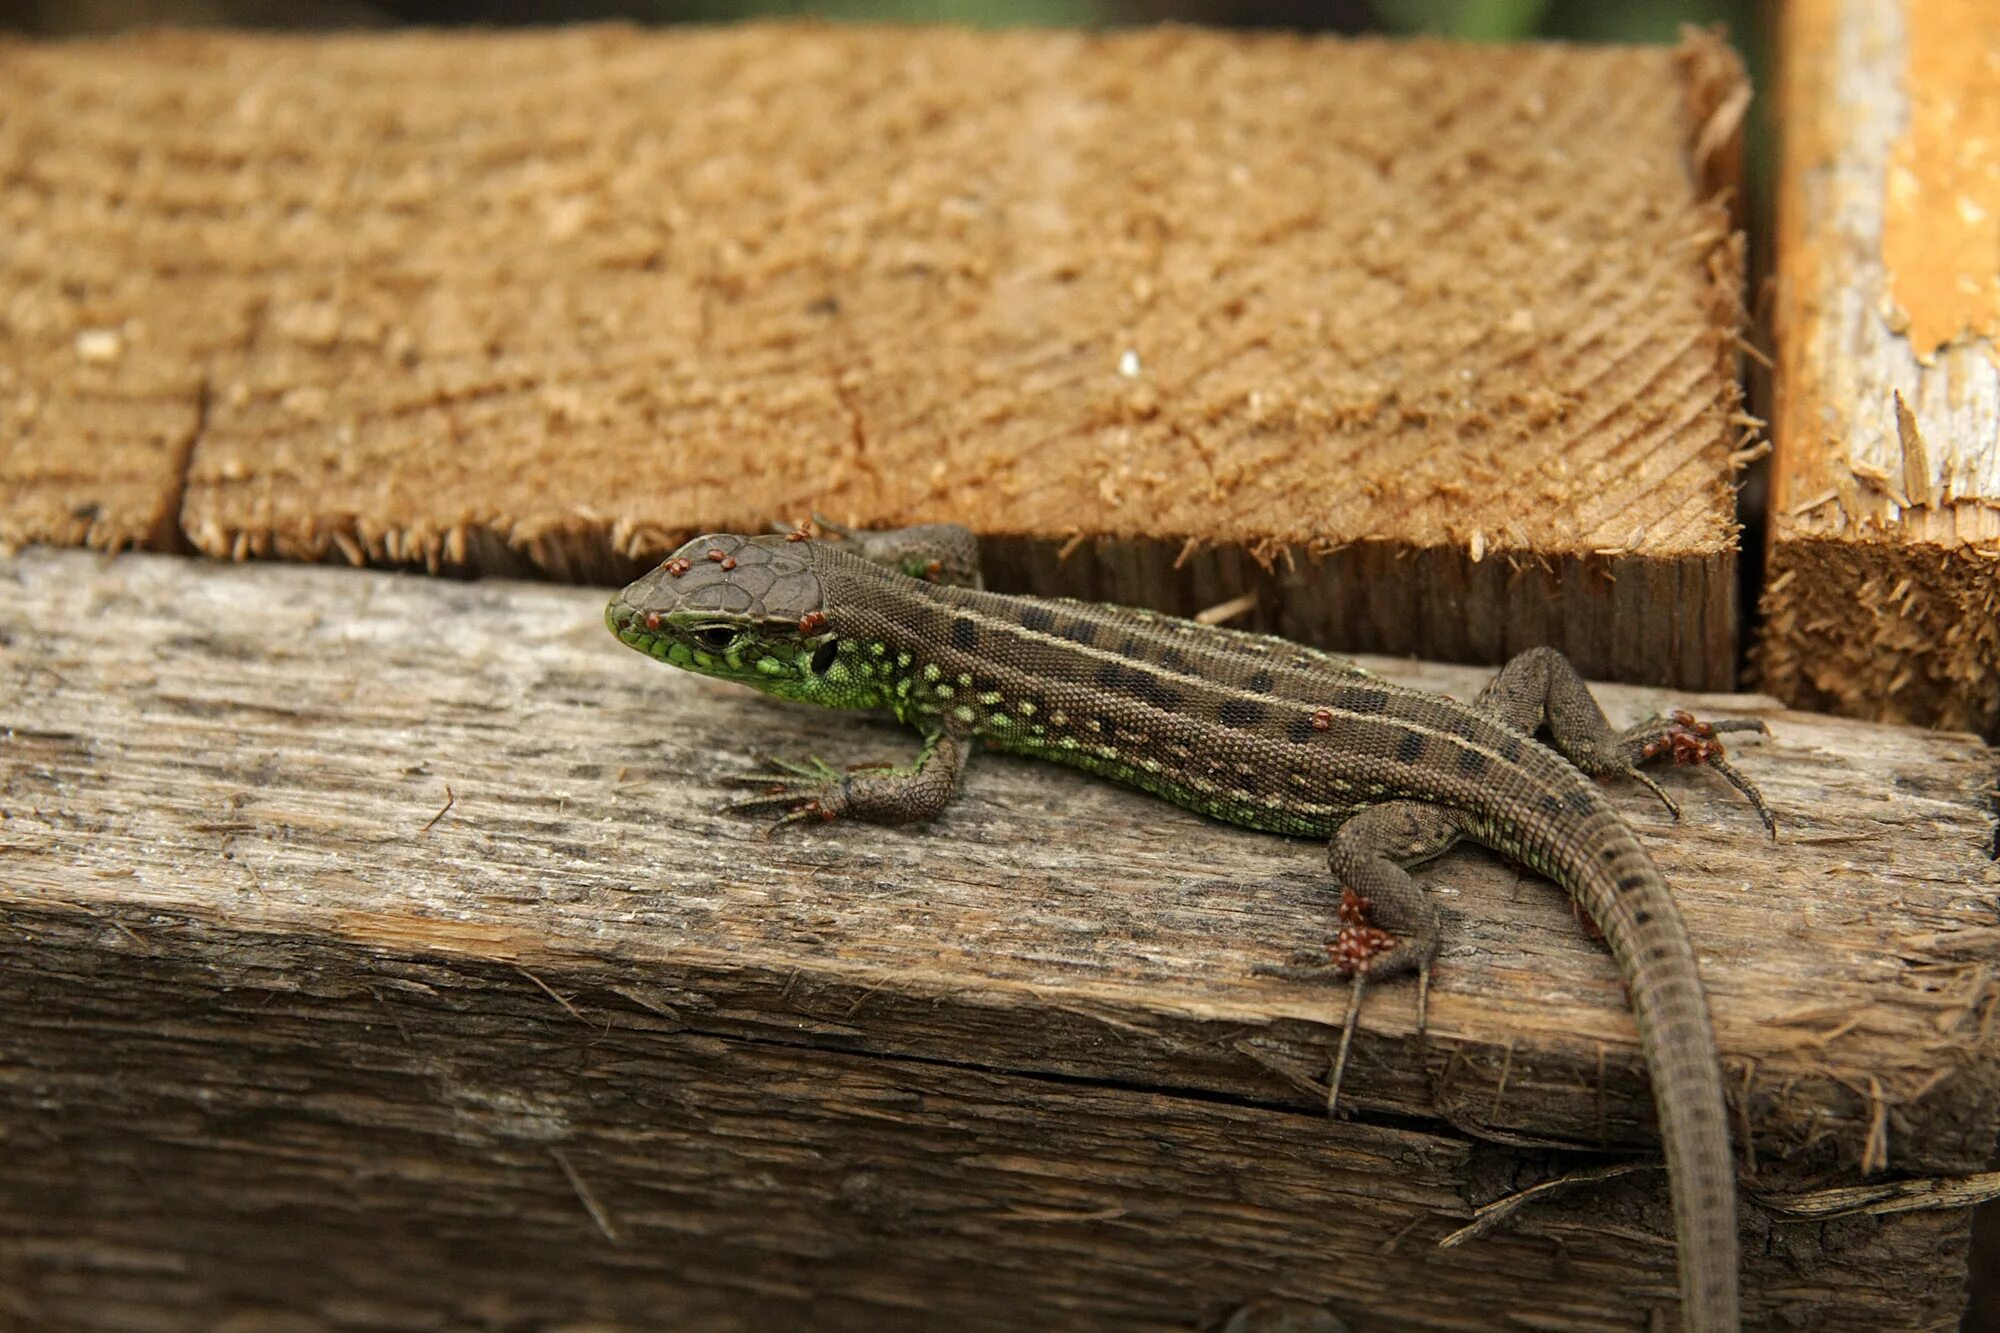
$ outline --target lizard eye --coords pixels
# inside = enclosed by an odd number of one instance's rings
[[[724,625],[710,625],[696,631],[696,637],[703,646],[718,651],[725,650],[730,647],[737,637],[737,632],[734,628]]]

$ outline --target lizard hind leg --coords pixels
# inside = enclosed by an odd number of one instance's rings
[[[1542,647],[1526,650],[1510,660],[1477,697],[1475,707],[1530,735],[1546,727],[1553,747],[1581,771],[1593,777],[1618,776],[1637,780],[1659,798],[1677,821],[1681,808],[1640,766],[1659,758],[1710,768],[1743,794],[1775,837],[1775,820],[1760,791],[1729,762],[1719,735],[1730,732],[1768,732],[1768,726],[1756,719],[1723,719],[1709,724],[1682,710],[1644,720],[1622,731],[1613,728],[1573,664],[1554,648]]]
[[[1674,710],[1665,715],[1648,718],[1619,733],[1618,744],[1634,774],[1658,792],[1659,788],[1638,771],[1638,765],[1666,756],[1676,765],[1687,764],[1709,768],[1727,781],[1748,800],[1774,839],[1777,833],[1775,819],[1760,790],[1729,761],[1719,734],[1738,731],[1769,735],[1769,727],[1760,719],[1726,719],[1706,722],[1683,710]],[[1678,818],[1678,811],[1670,800],[1668,804]]]
[[[1328,866],[1343,889],[1338,932],[1325,957],[1303,965],[1259,967],[1258,973],[1312,981],[1351,980],[1354,986],[1329,1082],[1328,1115],[1335,1114],[1365,985],[1415,971],[1418,979],[1418,1035],[1425,1030],[1430,975],[1439,943],[1437,910],[1429,895],[1407,870],[1441,854],[1463,833],[1458,816],[1448,809],[1416,801],[1394,801],[1366,808],[1345,822],[1328,844]]]

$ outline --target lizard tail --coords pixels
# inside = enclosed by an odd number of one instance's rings
[[[1690,1333],[1733,1333],[1739,1326],[1736,1184],[1718,1050],[1691,940],[1667,884],[1634,834],[1606,807],[1590,816],[1585,836],[1570,843],[1558,876],[1602,929],[1630,991],[1644,1056],[1648,1063],[1667,1166],[1677,1234],[1683,1328]]]

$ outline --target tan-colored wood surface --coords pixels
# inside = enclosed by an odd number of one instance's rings
[[[1343,996],[1251,973],[1326,936],[1332,900],[1318,847],[1227,828],[1079,774],[983,755],[945,818],[916,830],[831,826],[775,837],[719,813],[716,780],[755,747],[853,761],[907,754],[908,734],[675,674],[617,645],[601,628],[601,593],[544,586],[30,550],[0,568],[0,1132],[0,1287],[24,1317],[59,1323],[83,1310],[146,1331],[295,1317],[300,1328],[592,1319],[638,1329],[672,1311],[704,1326],[914,1327],[945,1314],[970,1326],[1186,1327],[1267,1292],[1326,1299],[1374,1327],[1631,1328],[1674,1298],[1671,1228],[1657,1172],[1562,1189],[1452,1250],[1435,1249],[1480,1203],[1652,1143],[1649,1093],[1614,966],[1550,887],[1476,849],[1451,853],[1426,873],[1442,897],[1447,937],[1421,1042],[1408,986],[1380,987],[1366,1009],[1346,1093],[1359,1118],[1331,1124],[1315,1113]],[[1964,1280],[1964,1210],[1790,1221],[1758,1198],[1888,1173],[1953,1176],[1985,1167],[1996,1131],[1993,753],[1969,738],[1784,712],[1753,696],[1692,698],[1608,688],[1617,717],[1673,703],[1768,718],[1775,736],[1736,751],[1782,820],[1775,845],[1732,791],[1700,775],[1667,775],[1688,810],[1678,827],[1636,787],[1616,794],[1678,892],[1703,961],[1745,1152],[1749,1311],[1829,1328],[1949,1327]],[[1389,662],[1392,675],[1469,696],[1483,672]]]
[[[754,26],[657,34],[618,29],[316,37],[163,34],[100,42],[0,44],[0,350],[0,539],[139,545],[618,580],[686,534],[821,513],[868,525],[950,518],[987,533],[1000,581],[1188,610],[1255,587],[1265,624],[1352,647],[1484,661],[1553,641],[1594,673],[1718,688],[1733,680],[1740,241],[1727,218],[1748,88],[1734,54],[1709,36],[1672,48],[1493,47],[1154,31],[1099,34]]]
[[[1801,0],[1787,7],[1780,119],[1786,141],[1777,248],[1778,413],[1764,630],[1756,653],[1764,684],[1802,706],[2000,734],[2000,272],[2000,109],[1991,92],[2000,53],[2000,11],[1980,0]]]

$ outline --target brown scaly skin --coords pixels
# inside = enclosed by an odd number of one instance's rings
[[[1701,723],[1681,712],[1614,732],[1568,660],[1547,648],[1511,660],[1472,705],[1390,684],[1335,656],[1284,641],[1111,606],[983,593],[976,585],[976,544],[966,530],[945,525],[817,541],[804,534],[700,537],[611,601],[606,622],[622,642],[671,664],[825,706],[889,711],[925,736],[915,766],[861,773],[772,760],[727,780],[758,792],[732,809],[784,811],[781,824],[848,817],[892,824],[935,817],[954,796],[971,741],[1108,775],[1233,824],[1329,840],[1328,865],[1345,892],[1331,955],[1262,972],[1312,979],[1374,980],[1417,972],[1422,995],[1439,945],[1437,909],[1407,871],[1466,836],[1555,879],[1603,932],[1629,989],[1655,1091],[1679,1240],[1684,1328],[1710,1333],[1738,1327],[1734,1176],[1717,1051],[1692,946],[1670,891],[1636,838],[1588,777],[1633,776],[1674,805],[1636,766],[1660,755],[1717,769],[1776,827],[1759,794],[1726,762],[1718,732],[1763,729],[1760,722]],[[1332,1080],[1337,1094],[1346,1038]]]

